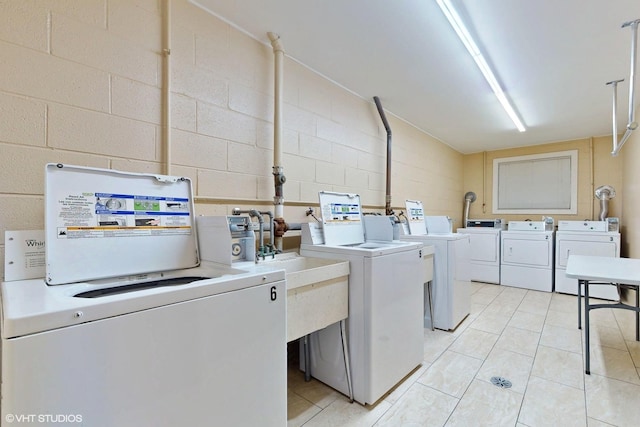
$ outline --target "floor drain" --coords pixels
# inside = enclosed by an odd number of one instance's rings
[[[495,376],[491,378],[491,383],[499,387],[504,388],[510,388],[512,387],[512,383],[508,380],[505,378]]]

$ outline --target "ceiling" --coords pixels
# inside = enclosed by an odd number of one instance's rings
[[[517,131],[434,0],[190,0],[195,4],[267,44],[269,31],[279,34],[287,55],[367,100],[378,96],[387,113],[397,116],[461,152],[470,153],[612,134],[612,88],[605,82],[625,78],[618,86],[618,131],[623,130],[628,118],[628,99],[632,32],[630,27],[621,29],[622,23],[640,18],[640,0],[452,0],[459,12],[527,129],[522,133]]]

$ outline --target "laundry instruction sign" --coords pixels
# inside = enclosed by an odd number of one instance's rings
[[[45,182],[46,283],[52,285],[178,269],[189,268],[199,264],[194,218],[194,211],[191,180],[187,177],[137,173],[54,163],[46,164]]]
[[[331,203],[323,207],[322,215],[325,220],[325,223],[336,223],[338,224],[346,222],[359,222],[361,219],[360,205],[355,203]]]
[[[85,192],[69,193],[60,193],[56,199],[57,212],[56,217],[57,239],[141,236],[165,235],[178,234],[191,234],[191,220],[190,202],[188,198],[119,193],[97,192]]]
[[[44,277],[45,271],[45,235],[44,230],[25,230],[11,231],[7,230],[5,233],[5,281],[10,281]]]

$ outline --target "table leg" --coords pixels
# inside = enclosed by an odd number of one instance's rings
[[[640,314],[638,310],[640,307],[640,286],[635,286],[634,288],[636,295],[636,309],[635,313],[636,321],[636,341],[640,341]]]
[[[304,338],[304,350],[305,372],[305,381],[307,382],[311,381],[311,369],[310,344],[311,338],[310,334],[307,334]]]
[[[581,324],[581,286],[583,283],[583,281],[582,280],[578,280],[578,329],[582,329]]]
[[[584,295],[585,303],[584,302],[585,309],[585,373],[590,376],[590,354],[589,325],[589,313],[590,309],[589,302],[589,284],[588,280],[584,280],[585,297]]]

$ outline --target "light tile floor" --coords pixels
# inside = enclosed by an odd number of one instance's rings
[[[307,383],[295,363],[290,363],[288,374],[288,426],[465,426],[590,426],[640,426],[640,343],[635,341],[634,313],[623,310],[599,309],[591,312],[591,375],[584,375],[584,335],[577,327],[577,296],[547,293],[482,283],[472,283],[472,312],[454,332],[424,330],[424,363],[373,406],[350,403],[346,397],[314,379]],[[500,376],[512,381],[512,388],[500,388],[490,383],[492,376]]]

